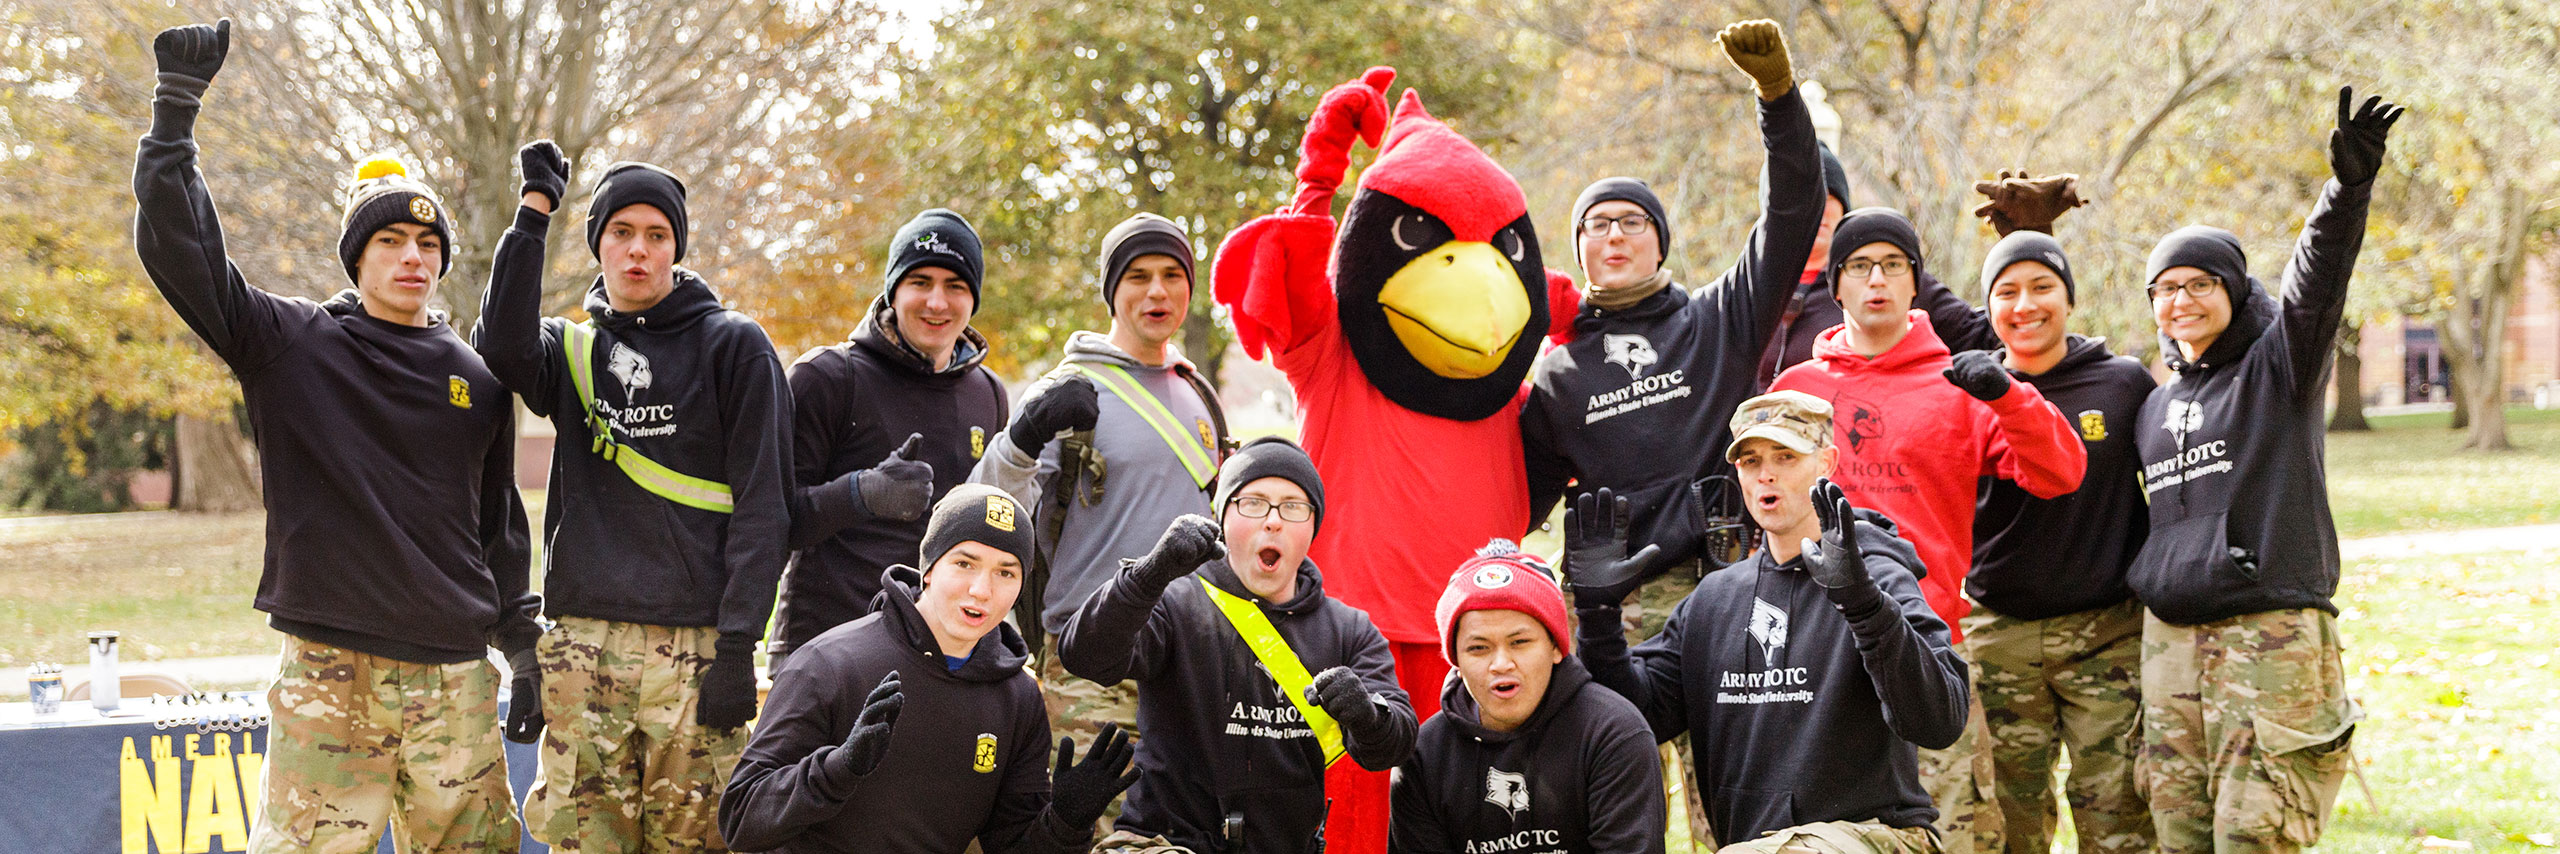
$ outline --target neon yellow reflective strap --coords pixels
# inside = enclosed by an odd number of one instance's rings
[[[1205,448],[1183,429],[1178,418],[1159,400],[1118,366],[1074,363],[1067,366],[1091,377],[1118,396],[1159,434],[1195,481],[1195,485],[1205,489],[1216,477],[1217,467]]]
[[[1227,619],[1310,726],[1321,748],[1325,766],[1329,768],[1345,754],[1345,747],[1338,722],[1320,707],[1306,700],[1305,695],[1313,677],[1255,602],[1218,590],[1205,578],[1199,578],[1200,583],[1211,601]]]
[[[647,491],[678,504],[719,513],[734,513],[731,489],[726,484],[683,474],[654,461],[614,439],[612,423],[601,415],[594,392],[593,349],[598,339],[591,324],[568,324],[564,329],[564,349],[575,388],[584,411],[584,422],[593,436],[591,451],[615,463],[632,482]]]

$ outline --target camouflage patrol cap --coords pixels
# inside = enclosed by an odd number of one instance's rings
[[[1729,463],[1736,459],[1744,441],[1754,438],[1767,439],[1801,453],[1812,454],[1830,444],[1832,408],[1828,402],[1809,394],[1789,390],[1768,393],[1747,400],[1738,407],[1729,424],[1734,436],[1724,453]]]

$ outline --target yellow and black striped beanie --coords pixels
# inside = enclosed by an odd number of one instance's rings
[[[342,229],[338,249],[347,275],[353,282],[366,245],[373,234],[395,223],[421,224],[433,230],[444,244],[438,277],[449,271],[456,249],[448,210],[431,189],[409,176],[407,168],[400,160],[385,157],[368,160],[359,166],[348,192],[342,215]]]

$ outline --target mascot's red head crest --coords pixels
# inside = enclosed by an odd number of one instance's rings
[[[1439,215],[1461,241],[1488,242],[1494,233],[1527,213],[1525,196],[1514,178],[1471,142],[1428,113],[1415,89],[1405,89],[1376,161],[1358,177],[1360,188],[1372,188]]]
[[[1333,266],[1338,319],[1356,359],[1372,384],[1393,402],[1418,412],[1459,420],[1476,420],[1494,415],[1517,396],[1549,324],[1547,281],[1525,198],[1516,180],[1476,146],[1427,112],[1415,92],[1408,88],[1396,110],[1377,159],[1362,174],[1338,233]]]

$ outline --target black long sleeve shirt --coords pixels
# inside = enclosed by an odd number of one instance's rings
[[[198,167],[198,148],[189,131],[204,82],[163,74],[152,133],[140,139],[134,181],[136,246],[147,274],[187,324],[239,377],[258,449],[267,511],[265,558],[255,603],[281,632],[365,653],[418,663],[457,663],[481,658],[489,645],[512,652],[533,645],[540,597],[528,591],[529,543],[513,469],[513,406],[508,390],[440,317],[420,328],[372,318],[351,289],[322,304],[253,288],[229,259],[216,209]]]

